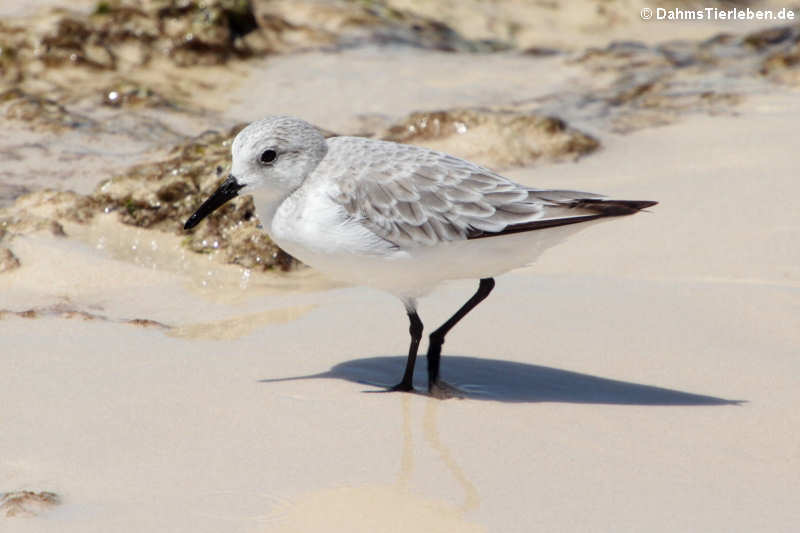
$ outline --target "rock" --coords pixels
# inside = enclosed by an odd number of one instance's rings
[[[509,48],[508,44],[494,40],[469,40],[440,19],[433,18],[409,10],[395,8],[385,1],[356,2],[340,0],[274,0],[264,4],[269,10],[270,16],[276,16],[287,22],[294,28],[302,28],[319,43],[326,41],[341,46],[353,46],[365,43],[400,44],[423,48],[454,52],[491,52]]]
[[[759,73],[776,82],[796,85],[800,85],[800,25],[791,27],[777,28],[749,35],[745,38],[745,42],[766,52],[766,56],[760,64]]]
[[[396,43],[439,50],[469,52],[492,51],[508,47],[497,42],[466,39],[444,22],[391,7],[379,1],[366,3],[337,0],[322,2],[313,0],[277,1],[260,4],[257,13],[249,0],[126,0],[110,1],[102,0],[89,15],[63,10],[57,10],[18,20],[16,25],[0,23],[0,79],[16,83],[28,78],[39,78],[42,70],[76,67],[96,71],[116,71],[125,74],[149,65],[157,58],[163,58],[181,67],[222,64],[230,60],[264,56],[268,54],[331,46],[351,46],[363,43]]]
[[[249,0],[163,0],[140,3],[132,0],[113,1],[100,1],[91,15],[55,10],[45,15],[37,15],[20,21],[20,26],[0,24],[0,66],[4,66],[2,77],[20,81],[27,77],[36,77],[42,68],[81,67],[93,70],[129,70],[146,66],[156,57],[163,57],[181,66],[223,63],[234,57],[240,58],[263,55],[272,51],[267,42],[260,48],[257,41],[247,44],[241,38],[259,29]]]
[[[0,494],[0,513],[4,513],[6,517],[28,517],[35,516],[60,503],[60,499],[58,495],[52,492],[37,492],[25,490]]]
[[[65,107],[53,100],[34,94],[29,93],[19,88],[13,88],[0,92],[0,109],[6,119],[26,122],[31,127],[48,131],[55,131],[94,126],[95,122],[89,118],[70,111]]]
[[[250,268],[288,270],[300,264],[281,250],[259,229],[252,198],[248,196],[234,199],[214,212],[200,225],[188,233],[183,230],[183,223],[219,185],[230,162],[230,145],[234,136],[245,125],[240,125],[224,133],[209,132],[175,147],[168,159],[156,163],[136,166],[128,172],[101,183],[91,196],[90,204],[97,206],[97,211],[116,212],[123,223],[140,227],[161,230],[185,236],[187,248],[200,253],[219,252],[223,260]]]
[[[25,76],[25,69],[24,62],[20,55],[21,50],[26,46],[27,40],[27,32],[21,27],[9,25],[0,20],[0,81],[9,84],[15,84],[20,82]]]
[[[17,268],[20,266],[20,260],[15,256],[11,250],[5,247],[0,247],[0,273],[8,272]]]
[[[800,73],[795,72],[791,73],[786,71],[796,70],[800,65],[800,44],[796,44],[795,46],[785,51],[773,54],[767,57],[763,62],[760,71],[763,75],[781,77],[785,80],[788,79],[800,80]]]
[[[763,50],[769,47],[797,37],[797,33],[795,29],[788,26],[778,27],[769,28],[748,34],[744,37],[743,42],[748,45],[758,50]]]
[[[457,155],[493,168],[503,168],[528,165],[539,161],[557,161],[576,158],[590,153],[599,147],[599,141],[593,137],[570,127],[562,119],[526,112],[466,108],[441,111],[414,113],[389,127],[381,136],[384,140],[417,144]]]

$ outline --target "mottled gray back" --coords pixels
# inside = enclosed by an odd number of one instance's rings
[[[508,226],[536,220],[544,216],[547,206],[556,207],[564,200],[597,195],[567,191],[540,191],[519,185],[485,168],[449,155],[419,147],[352,137],[329,138],[329,152],[314,175],[324,175],[336,184],[332,198],[350,214],[383,238],[399,246],[431,245],[441,242],[463,240],[476,232],[494,233],[503,231]]]

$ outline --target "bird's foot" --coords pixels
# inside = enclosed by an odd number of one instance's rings
[[[393,386],[384,388],[380,390],[367,391],[365,392],[376,393],[402,392],[416,392],[413,386],[413,384],[401,382]]]
[[[388,389],[387,392],[412,392],[415,390],[412,383],[401,382],[393,386]]]
[[[467,396],[465,392],[441,380],[438,379],[429,385],[429,394],[433,397],[439,399],[445,399],[454,398],[463,399]]]

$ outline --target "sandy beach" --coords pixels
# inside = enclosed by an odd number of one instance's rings
[[[487,54],[457,53],[436,73],[444,51],[372,44],[332,50],[309,49],[203,68],[232,75],[193,101],[160,111],[171,132],[149,141],[133,125],[161,109],[124,108],[131,121],[114,132],[117,145],[84,149],[106,134],[103,112],[65,92],[60,105],[98,122],[99,126],[56,130],[6,114],[6,132],[22,131],[32,139],[0,135],[5,161],[1,176],[0,251],[8,249],[0,281],[0,532],[168,532],[620,531],[791,532],[800,520],[800,416],[794,406],[800,399],[800,218],[795,156],[800,110],[796,72],[788,69],[777,81],[747,66],[768,56],[749,56],[732,64],[700,62],[659,79],[642,92],[664,99],[648,102],[604,93],[628,88],[583,56],[599,37],[575,31],[581,50],[539,58],[506,51]],[[503,175],[530,186],[568,188],[661,202],[649,211],[589,228],[546,252],[537,263],[498,277],[495,292],[447,336],[442,365],[443,378],[465,392],[465,398],[441,400],[425,395],[424,364],[417,370],[417,394],[373,394],[402,374],[408,326],[398,299],[375,290],[333,283],[308,267],[284,272],[231,263],[220,247],[196,253],[168,222],[130,224],[124,207],[106,208],[83,220],[43,193],[44,188],[94,195],[84,162],[98,183],[133,165],[163,160],[170,147],[213,127],[221,132],[257,113],[290,112],[337,133],[388,131],[411,112],[495,106],[507,113],[557,113],[575,131],[599,140],[599,148],[578,156],[537,148],[526,163],[481,143],[502,129],[483,114],[468,136],[410,140],[503,165]],[[430,332],[474,291],[475,281],[450,281],[421,301],[420,314]],[[673,28],[657,26],[665,42],[677,37],[702,42],[718,32],[716,27]],[[630,21],[607,39],[642,38],[642,22]],[[59,171],[40,170],[42,154],[54,156]],[[698,86],[710,95],[735,95],[736,99],[690,98]],[[614,66],[636,77],[651,63]],[[333,86],[344,96],[338,106],[326,101]],[[397,67],[380,70],[384,59],[392,58]],[[36,83],[17,82],[28,92]]]

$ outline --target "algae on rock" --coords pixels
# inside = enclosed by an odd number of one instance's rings
[[[222,171],[229,166],[230,145],[234,136],[244,125],[239,125],[225,133],[209,132],[175,147],[168,159],[159,162],[135,166],[127,172],[99,184],[91,198],[102,212],[116,211],[122,223],[184,235],[183,223],[216,189],[226,173]],[[251,196],[245,196],[232,200],[209,216],[201,225],[190,231],[186,242],[189,249],[200,253],[220,250],[224,261],[250,268],[289,270],[299,263],[277,247],[259,227]]]
[[[28,490],[22,490],[4,493],[0,493],[0,512],[7,517],[30,517],[35,516],[48,509],[60,503],[60,499],[58,495],[52,492],[46,491],[35,492]]]
[[[540,115],[534,112],[472,108],[459,108],[448,110],[412,113],[405,118],[387,128],[380,136],[385,140],[412,143],[455,154],[495,169],[528,165],[535,162],[574,159],[592,152],[600,146],[599,141],[593,137],[569,126],[562,120],[556,117]]]

